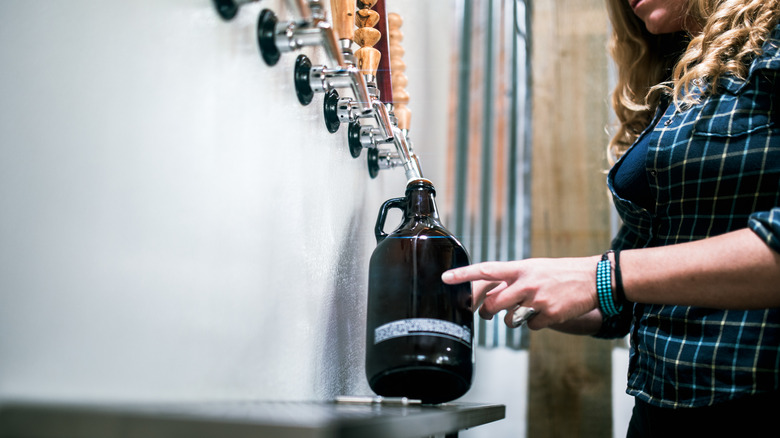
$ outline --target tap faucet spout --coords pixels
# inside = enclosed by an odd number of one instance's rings
[[[394,127],[391,121],[389,113],[385,105],[378,99],[373,99],[372,101],[373,109],[377,122],[382,133],[384,142],[394,142]]]

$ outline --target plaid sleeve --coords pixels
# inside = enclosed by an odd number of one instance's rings
[[[754,231],[757,235],[763,239],[767,245],[771,247],[775,252],[780,252],[780,207],[776,207],[772,209],[773,210],[754,213],[750,215],[748,224],[750,229]]]

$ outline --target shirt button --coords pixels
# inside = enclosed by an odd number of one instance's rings
[[[658,173],[656,170],[652,170],[651,169],[650,174],[652,177],[656,177]]]
[[[672,118],[668,119],[664,122],[664,126],[668,126],[672,123],[672,119],[670,119]]]

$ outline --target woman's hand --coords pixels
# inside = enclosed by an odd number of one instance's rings
[[[519,306],[532,307],[538,314],[528,321],[529,328],[533,329],[566,327],[565,322],[573,320],[589,313],[597,308],[597,297],[595,287],[595,272],[600,256],[577,258],[541,258],[507,262],[485,262],[447,271],[441,277],[446,284],[454,284],[472,281],[473,298],[472,309],[479,309],[479,314],[482,318],[489,319],[502,310],[509,310],[505,321],[510,327],[512,313]]]

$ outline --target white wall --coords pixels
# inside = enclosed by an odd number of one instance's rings
[[[0,398],[89,401],[104,400],[140,401],[228,399],[277,400],[326,399],[342,393],[369,393],[363,374],[364,314],[368,259],[374,246],[373,225],[382,201],[403,194],[405,182],[402,170],[387,171],[369,180],[364,156],[355,161],[348,153],[345,128],[329,135],[322,120],[321,95],[305,108],[297,102],[291,76],[296,54],[284,54],[278,65],[269,68],[261,61],[254,35],[259,9],[270,8],[285,20],[292,15],[282,0],[267,0],[244,7],[235,20],[223,23],[208,0],[5,0],[0,3],[0,271]],[[396,0],[387,8],[405,15],[407,41],[425,41],[407,45],[414,141],[426,175],[445,188],[444,148],[450,49],[457,43],[450,33],[448,8],[410,0]],[[317,64],[327,61],[321,48],[302,49]],[[430,58],[446,60],[440,65],[420,64]]]

